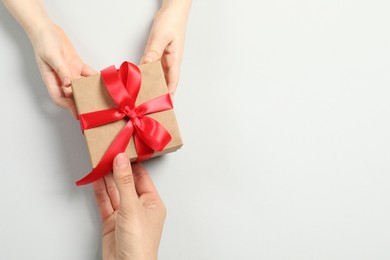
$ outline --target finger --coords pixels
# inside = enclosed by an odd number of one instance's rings
[[[113,178],[113,174],[112,173],[108,173],[104,178],[106,186],[107,193],[110,199],[113,209],[115,210],[119,209],[119,205],[120,201],[119,192],[116,186],[115,182]]]
[[[54,71],[50,70],[51,71],[44,70],[48,68],[41,66],[42,79],[47,87],[50,96],[55,104],[70,111],[73,116],[77,119],[78,117],[77,111],[73,98],[69,97],[66,97],[59,85],[59,80],[57,76]]]
[[[146,170],[140,163],[137,163],[132,165],[136,189],[139,195],[140,202],[141,202],[144,207],[149,208],[161,207],[164,208],[164,206],[156,188],[152,180],[148,174]]]
[[[169,44],[166,49],[164,55],[162,59],[162,63],[165,76],[169,92],[174,95],[179,82],[181,62],[184,44],[182,40],[176,39]]]
[[[157,190],[151,178],[144,167],[139,163],[134,163],[132,166],[134,179],[135,183],[135,186],[138,194],[141,196],[144,194],[149,193],[158,195],[158,194]]]
[[[74,101],[72,97],[59,97],[61,98],[56,98],[54,101],[56,105],[66,109],[71,113],[74,118],[78,120],[78,115],[76,106]]]
[[[73,103],[73,107],[72,105],[69,109],[69,111],[76,120],[79,120],[79,116],[75,105],[73,100],[72,99]]]
[[[170,39],[161,35],[157,33],[151,33],[149,37],[148,43],[145,49],[144,54],[142,58],[140,63],[142,64],[147,63],[158,61],[162,56],[166,47],[170,44]]]
[[[135,188],[133,175],[129,159],[124,153],[120,153],[122,154],[118,154],[114,160],[113,167],[113,172],[114,180],[119,192],[121,205],[129,206],[130,205],[134,205],[137,200],[138,200],[138,196]]]
[[[37,59],[37,63],[40,71],[41,73],[42,79],[46,85],[48,89],[50,95],[53,99],[56,97],[63,97],[65,96],[61,88],[61,81],[56,73],[47,63],[40,59]]]
[[[98,72],[91,68],[89,65],[85,64],[84,65],[81,72],[81,76],[87,77],[85,76],[90,76],[98,74]]]
[[[55,104],[70,111],[70,113],[75,117],[73,118],[78,119],[78,115],[77,111],[72,95],[66,95],[64,90],[68,88],[61,87],[61,82],[58,76],[54,70],[45,62],[41,59],[37,57],[37,63],[42,76],[42,78],[48,90],[50,96]]]
[[[45,61],[52,69],[54,69],[58,76],[61,82],[63,87],[69,87],[71,83],[72,75],[72,74],[70,69],[61,55],[53,55],[48,57]]]
[[[180,67],[180,65],[175,65],[173,66],[168,68],[165,74],[166,79],[168,88],[168,91],[172,94],[170,95],[174,95],[176,91],[178,83],[179,83]]]
[[[111,203],[109,196],[107,192],[106,185],[104,179],[105,178],[102,178],[93,183],[94,196],[95,196],[96,203],[98,207],[101,218],[103,221],[112,214],[114,213],[114,210]]]
[[[55,102],[57,105],[68,110],[72,115],[73,116],[77,119],[78,119],[78,115],[75,103],[73,99],[72,98],[68,98],[63,97],[56,99]]]

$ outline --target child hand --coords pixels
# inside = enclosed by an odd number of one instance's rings
[[[153,25],[151,29],[145,51],[140,63],[142,64],[161,60],[167,83],[169,92],[174,95],[179,81],[180,69],[183,53],[185,37],[185,32],[191,1],[187,0],[181,0],[177,1],[173,0],[165,0],[162,7],[155,16]]]
[[[84,76],[88,76],[96,74],[98,73],[83,62],[78,55],[72,44],[62,29],[58,26],[54,24],[49,24],[40,30],[30,35],[31,42],[34,48],[36,60],[43,80],[54,103],[70,111],[75,118],[79,118],[78,117],[70,86],[72,80]]]

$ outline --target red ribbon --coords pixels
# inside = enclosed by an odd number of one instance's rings
[[[170,142],[171,138],[169,133],[160,123],[145,115],[172,109],[173,107],[172,102],[169,94],[162,95],[137,106],[135,106],[135,102],[138,95],[141,84],[141,74],[139,68],[135,65],[125,61],[118,70],[113,66],[107,68],[101,71],[101,76],[109,93],[118,107],[114,108],[82,114],[79,116],[82,130],[84,130],[111,123],[126,118],[128,121],[112,143],[96,167],[90,173],[80,180],[76,182],[77,186],[89,184],[99,179],[109,173],[112,169],[112,164],[116,155],[125,151],[132,136],[134,136],[135,145],[138,156],[137,161],[141,161],[149,158],[153,155],[154,151],[162,151],[166,145]]]

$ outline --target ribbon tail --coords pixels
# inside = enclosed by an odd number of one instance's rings
[[[171,140],[172,138],[170,134],[164,126],[154,119],[146,116],[142,116],[138,120],[134,122],[134,126],[139,137],[146,145],[156,151],[162,151],[165,147]]]
[[[112,171],[112,167],[113,161],[116,155],[125,151],[132,136],[134,129],[133,125],[131,121],[129,121],[117,136],[106,152],[103,157],[95,168],[88,174],[83,178],[76,182],[76,185],[79,186],[89,184],[96,181],[104,176],[109,172]]]
[[[154,150],[147,145],[136,131],[134,133],[134,142],[135,146],[138,156],[136,161],[139,162],[141,162],[148,159],[152,157],[154,153]]]

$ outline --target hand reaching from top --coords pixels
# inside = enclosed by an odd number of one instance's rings
[[[179,80],[181,63],[182,59],[184,46],[186,25],[189,13],[191,2],[190,0],[164,0],[161,8],[155,16],[153,25],[151,29],[145,51],[140,63],[147,63],[157,61],[161,59],[162,64],[169,91],[172,95],[175,93]]]
[[[43,80],[54,103],[62,107],[67,109],[77,118],[76,108],[74,103],[70,86],[71,80],[84,76],[92,75],[97,73],[82,61],[78,55],[72,44],[62,29],[58,26],[54,24],[47,14],[42,0],[1,0],[10,12],[23,28],[28,36],[33,46],[37,63]]]
[[[97,72],[92,69],[82,61],[68,38],[62,29],[56,25],[51,24],[31,36],[31,41],[34,48],[36,60],[43,80],[54,103],[61,107],[69,110],[76,119],[78,117],[70,86],[71,80],[85,76],[97,74]]]

